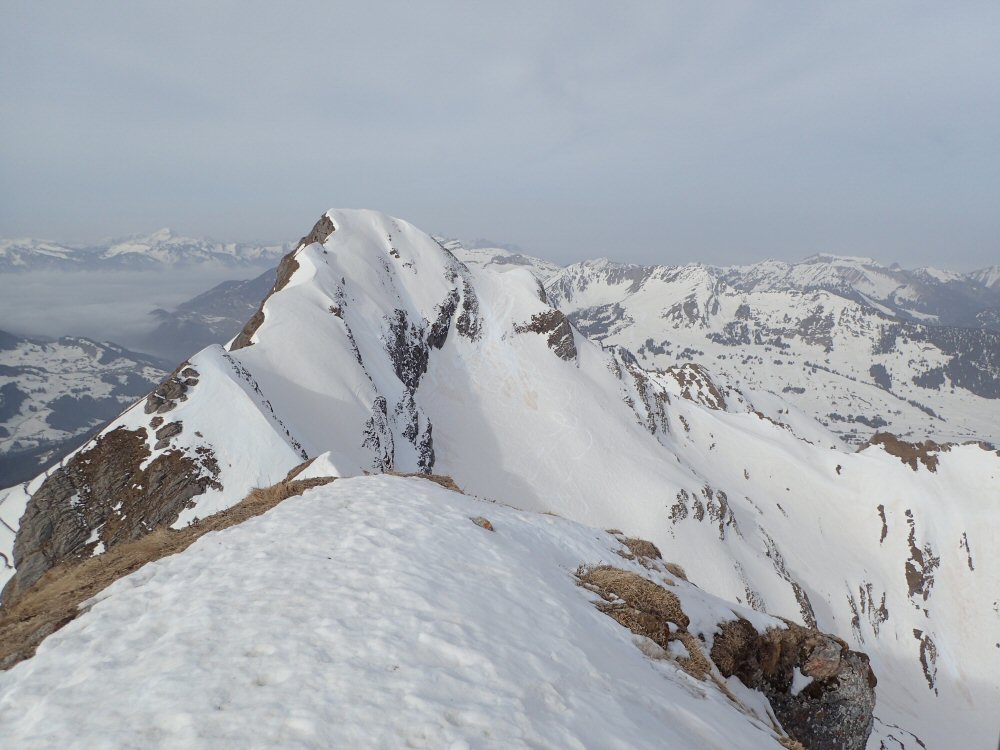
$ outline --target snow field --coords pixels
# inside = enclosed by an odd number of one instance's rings
[[[618,556],[612,536],[559,518],[525,513],[453,493],[423,480],[382,476],[341,480],[313,490],[239,526],[205,536],[184,553],[155,562],[116,582],[92,601],[92,609],[44,642],[35,657],[0,675],[0,724],[8,748],[278,747],[456,748],[778,748],[772,733],[721,695],[712,684],[695,682],[672,663],[644,657],[630,633],[592,606],[593,595],[576,585],[573,573],[580,564],[607,562],[649,574]],[[685,609],[695,622],[731,608],[681,582]],[[491,519],[497,531],[484,531],[468,520],[479,513]]]

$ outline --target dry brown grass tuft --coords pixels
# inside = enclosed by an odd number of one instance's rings
[[[672,562],[666,562],[664,566],[668,572],[669,572],[674,576],[683,580],[687,581],[689,580],[683,567],[676,563]]]
[[[314,462],[316,457],[308,459],[294,467],[287,473],[284,481],[287,482],[292,480],[300,474]]]
[[[601,596],[604,601],[598,603],[598,608],[617,622],[636,634],[648,638],[669,653],[670,641],[680,641],[686,648],[688,656],[675,658],[678,665],[696,679],[702,680],[711,673],[711,664],[703,652],[699,641],[686,630],[690,621],[683,611],[677,597],[670,591],[635,573],[610,566],[599,566],[579,569],[576,575],[582,585]]]
[[[788,750],[807,750],[807,748],[798,741],[787,736],[781,736],[777,738],[780,745]]]
[[[182,551],[206,533],[227,528],[264,513],[289,497],[300,495],[308,489],[330,483],[335,478],[323,477],[303,480],[286,480],[266,488],[253,489],[240,503],[180,530],[161,527],[134,541],[114,546],[105,553],[74,564],[68,563],[51,569],[31,588],[8,608],[0,609],[0,670],[7,669],[32,656],[43,639],[70,622],[81,613],[80,604],[94,596],[115,581],[151,562]]]
[[[668,621],[686,629],[690,621],[683,612],[679,601],[673,593],[641,576],[636,573],[611,566],[604,565],[590,568],[584,568],[577,572],[578,579],[586,586],[599,595],[613,606],[622,601],[625,607],[653,617],[664,627]]]
[[[619,541],[629,550],[633,557],[628,559],[632,559],[636,557],[654,560],[662,560],[662,555],[658,548],[652,542],[637,538],[619,537]]]
[[[387,471],[386,474],[393,476],[408,478],[417,478],[426,480],[437,484],[446,489],[465,494],[463,490],[457,485],[453,478],[447,475],[416,473],[406,473],[394,471]]]
[[[719,626],[719,632],[715,637],[711,654],[712,659],[724,676],[729,676],[737,672],[745,659],[745,655],[752,652],[758,640],[758,633],[748,621],[743,619],[738,619],[724,623]]]

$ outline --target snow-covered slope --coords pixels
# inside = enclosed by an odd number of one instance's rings
[[[716,624],[743,616],[760,628],[785,626],[782,622],[717,599],[678,578],[621,557],[626,550],[612,535],[551,516],[530,514],[467,497],[418,479],[372,477],[343,480],[288,500],[264,516],[203,538],[184,553],[150,564],[98,594],[81,617],[43,643],[36,657],[0,675],[0,720],[7,746],[21,748],[83,747],[510,748],[780,748],[766,701],[730,677],[728,698],[712,678],[696,679],[677,664],[684,645],[671,654],[613,621],[592,604],[601,599],[576,582],[579,566],[611,564],[662,584],[679,598],[693,634],[705,635],[704,652],[710,652]],[[495,531],[483,530],[469,519],[486,514]]]
[[[369,211],[330,211],[279,269],[275,290],[228,349],[209,347],[56,471],[0,498],[4,522],[21,526],[17,544],[18,578],[4,593],[10,597],[56,561],[75,558],[141,535],[150,524],[182,525],[239,501],[251,487],[273,483],[304,458],[330,451],[329,470],[344,477],[393,469],[451,474],[467,492],[530,510],[553,512],[600,528],[617,527],[660,544],[706,591],[838,634],[869,654],[879,682],[873,746],[939,747],[960,731],[970,747],[991,747],[995,738],[989,712],[998,700],[1000,614],[995,603],[1000,561],[996,519],[1000,516],[1000,456],[979,446],[907,446],[887,437],[860,453],[844,449],[832,433],[770,392],[734,388],[695,362],[648,372],[627,349],[603,348],[580,335],[548,301],[530,270],[466,266],[439,243],[408,223]],[[700,320],[716,306],[734,304],[695,266],[656,283],[681,283],[698,293],[672,311],[672,320]],[[759,304],[769,316],[788,314],[800,338],[822,347],[830,332],[805,293],[796,312],[778,313],[780,299],[761,296]],[[647,286],[643,270],[609,268],[618,280],[574,286],[573,303],[588,308],[600,303],[606,287]],[[125,481],[115,498],[107,497],[102,463]],[[176,479],[166,490],[151,489],[165,473]],[[60,544],[40,543],[43,530]],[[693,354],[708,367],[722,362]]]
[[[703,362],[745,389],[774,392],[811,415],[851,444],[860,445],[880,428],[911,439],[959,442],[970,440],[1000,441],[1000,333],[991,330],[911,323],[894,317],[896,310],[875,300],[885,298],[889,284],[877,288],[876,281],[891,278],[856,259],[852,265],[813,262],[796,265],[773,263],[738,269],[719,269],[698,265],[672,267],[629,266],[604,260],[573,264],[546,281],[548,296],[590,338],[632,349],[646,365],[662,367],[686,361]],[[845,275],[852,286],[838,293],[831,290]],[[856,275],[847,275],[845,268],[854,268]]]
[[[974,281],[987,287],[993,288],[1000,287],[1000,265],[994,265],[968,274],[968,277]]]
[[[977,326],[976,314],[983,310],[1000,308],[1000,290],[992,288],[990,269],[964,274],[929,267],[907,270],[895,264],[887,268],[873,259],[820,254],[796,263],[766,261],[750,265],[715,269],[716,274],[732,286],[742,291],[825,290],[856,301],[874,303],[883,307],[902,319],[948,325]]]
[[[0,240],[0,273],[48,269],[68,270],[139,269],[204,264],[231,266],[265,266],[275,262],[290,249],[285,245],[261,245],[219,242],[211,239],[183,237],[167,229],[162,229],[149,235],[136,235],[118,239],[112,239],[96,245],[72,245],[34,239],[12,239]]]
[[[73,337],[50,340],[19,337],[0,331],[0,488],[34,476],[49,462],[52,454],[66,453],[89,432],[115,416],[158,383],[166,373],[162,363],[148,356],[129,351],[114,344]]]
[[[519,249],[512,249],[508,247],[495,247],[493,243],[481,241],[473,243],[464,244],[458,240],[436,237],[436,239],[467,267],[484,268],[500,272],[516,268],[527,268],[542,282],[560,270],[561,267],[554,263],[522,253]]]

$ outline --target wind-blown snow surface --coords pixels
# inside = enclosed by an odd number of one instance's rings
[[[934,454],[935,470],[914,460],[914,469],[878,447],[848,453],[828,430],[772,394],[736,391],[693,364],[660,372],[644,372],[626,350],[606,350],[572,330],[548,304],[538,279],[530,270],[466,267],[432,238],[405,222],[368,211],[330,211],[326,218],[336,230],[322,241],[300,248],[287,284],[267,300],[252,345],[232,351],[212,346],[191,359],[197,382],[162,418],[183,428],[158,449],[151,418],[139,404],[107,428],[146,429],[151,458],[170,450],[216,457],[219,488],[210,489],[176,520],[179,526],[237,502],[252,487],[275,483],[304,458],[331,451],[331,471],[342,476],[395,469],[450,474],[469,492],[530,510],[552,511],[599,528],[617,527],[665,547],[708,592],[836,633],[870,655],[879,682],[874,745],[912,748],[941,746],[960,733],[972,747],[992,747],[997,729],[990,713],[1000,701],[995,675],[1000,673],[1000,542],[1000,457],[973,444]],[[0,510],[13,525],[40,480],[0,498]]]
[[[103,591],[88,612],[44,642],[36,656],[0,676],[0,720],[6,748],[220,747],[263,748],[622,748],[779,748],[774,733],[748,711],[761,708],[760,697],[743,689],[749,708],[741,711],[709,682],[697,682],[671,661],[650,659],[636,646],[633,635],[591,605],[594,595],[576,585],[573,573],[580,564],[610,562],[648,576],[656,575],[614,554],[619,545],[610,535],[554,517],[524,513],[459,495],[425,481],[384,476],[343,480],[287,501],[264,516],[205,537],[183,553],[146,566]],[[674,588],[694,623],[732,617],[732,607],[679,580]],[[497,531],[485,531],[468,519],[483,512]],[[761,623],[770,619],[734,608]]]

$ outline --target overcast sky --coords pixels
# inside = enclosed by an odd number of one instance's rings
[[[769,257],[797,259],[818,251],[870,256],[911,267],[927,263],[964,270],[1000,261],[1000,2],[606,2],[395,2],[74,2],[3,0],[0,13],[0,235],[83,241],[170,226],[184,233],[236,240],[288,241],[304,234],[324,209],[335,206],[379,208],[436,233],[509,242],[561,262],[599,256],[642,262],[739,262]]]

